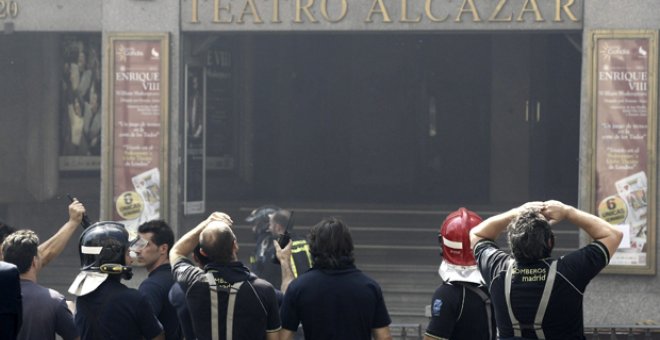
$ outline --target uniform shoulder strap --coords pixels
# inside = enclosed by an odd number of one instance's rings
[[[557,260],[552,261],[546,280],[543,292],[535,317],[533,325],[520,324],[520,323],[513,313],[511,301],[511,288],[513,267],[515,263],[514,259],[510,259],[505,278],[505,298],[508,311],[515,337],[522,337],[522,329],[533,329],[538,339],[546,339],[542,328],[542,324],[547,307],[551,294],[557,272]]]

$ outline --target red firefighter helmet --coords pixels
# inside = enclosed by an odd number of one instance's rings
[[[439,239],[441,244],[443,260],[451,265],[468,267],[469,266],[476,266],[476,262],[470,244],[469,231],[483,221],[482,218],[477,214],[461,206],[457,211],[450,213],[444,221],[440,230]]]

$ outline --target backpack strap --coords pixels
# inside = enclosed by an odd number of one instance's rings
[[[512,309],[511,298],[511,288],[513,267],[515,263],[515,259],[511,259],[505,275],[505,298],[508,311],[515,337],[522,337],[522,329],[533,329],[538,339],[546,339],[542,328],[542,324],[554,283],[557,272],[557,260],[553,261],[547,276],[543,292],[535,317],[533,325],[521,324],[515,316]]]
[[[476,287],[467,283],[455,282],[474,293],[481,299],[484,304],[488,321],[489,339],[494,339],[492,332],[493,327],[492,322],[492,313],[491,300],[490,296],[483,291],[483,290],[478,287]],[[465,290],[464,293],[465,296]]]
[[[209,294],[211,305],[211,332],[212,340],[219,340],[218,309],[218,303],[217,284],[214,276],[210,271],[205,273],[209,287]]]
[[[245,281],[241,281],[233,284],[230,289],[229,293],[227,310],[226,327],[226,339],[231,340],[233,333],[233,325],[235,304],[237,292],[238,292],[241,286]]]
[[[236,304],[236,300],[237,294],[244,282],[247,282],[252,289],[264,312],[267,316],[266,310],[261,299],[252,285],[249,281],[240,281],[233,284],[228,288],[218,287],[215,277],[211,271],[205,273],[205,275],[209,285],[209,296],[211,304],[211,324],[212,340],[219,340],[219,327],[218,320],[219,316],[218,311],[218,290],[222,291],[228,294],[227,312],[226,321],[226,340],[232,340],[233,334],[233,328],[234,312]]]

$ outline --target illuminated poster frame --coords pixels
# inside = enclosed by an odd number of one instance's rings
[[[105,138],[105,149],[103,154],[105,206],[104,213],[106,219],[124,223],[132,238],[136,236],[137,226],[146,221],[165,217],[168,199],[167,180],[168,176],[169,86],[169,33],[110,33],[105,41],[106,98],[105,105],[107,112],[104,128]]]
[[[658,32],[642,30],[596,30],[589,33],[590,88],[591,114],[590,210],[624,232],[624,239],[605,270],[606,273],[652,275],[656,273],[656,186],[657,94]]]

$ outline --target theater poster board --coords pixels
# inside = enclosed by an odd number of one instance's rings
[[[591,210],[624,232],[624,239],[605,270],[609,273],[654,275],[656,266],[656,187],[657,91],[658,31],[625,30],[607,31],[596,30],[589,33],[590,88],[592,141],[590,150],[591,154]]]
[[[167,160],[169,84],[169,37],[167,33],[110,33],[106,40],[106,92],[107,123],[104,124],[106,140],[104,159],[105,208],[104,212],[105,218],[124,223],[132,237],[136,236],[137,226],[149,220],[163,218],[167,200]]]

